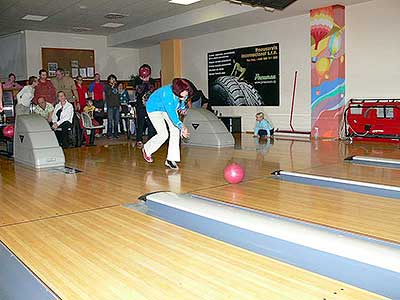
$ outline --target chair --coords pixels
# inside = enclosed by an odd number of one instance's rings
[[[83,127],[85,130],[90,130],[90,136],[89,145],[94,145],[95,133],[96,130],[99,129],[104,129],[104,126],[102,125],[97,126],[93,126],[92,120],[89,115],[85,112],[82,112],[81,115],[82,119]]]

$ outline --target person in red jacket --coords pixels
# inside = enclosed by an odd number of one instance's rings
[[[83,85],[83,80],[82,76],[78,76],[76,80],[76,85],[79,98],[80,108],[79,112],[82,112],[84,108],[86,105],[86,100],[88,97],[88,90],[84,84]]]
[[[34,97],[32,101],[36,106],[38,103],[38,98],[42,97],[48,102],[54,106],[56,102],[56,90],[54,86],[50,80],[48,80],[47,75],[47,71],[43,69],[42,68],[39,72],[39,77],[38,84],[35,89]]]

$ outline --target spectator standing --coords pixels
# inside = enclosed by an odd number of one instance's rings
[[[43,69],[42,68],[39,72],[39,79],[38,84],[35,89],[35,92],[34,97],[32,101],[34,104],[38,104],[38,100],[41,96],[42,97],[48,102],[54,106],[56,102],[56,90],[54,86],[50,80],[48,80],[47,73],[47,71]]]
[[[123,83],[119,83],[118,86],[118,95],[119,97],[121,110],[120,127],[121,134],[125,133],[122,116],[124,116],[129,113],[128,105],[131,100],[128,92],[125,88]],[[126,130],[128,130],[128,123],[126,118],[125,120],[126,126]]]
[[[37,86],[38,82],[37,77],[35,76],[30,76],[28,80],[28,84],[19,91],[16,97],[17,99],[17,104],[15,108],[15,112],[17,116],[19,115],[23,115],[30,114],[30,107],[32,100],[34,96],[35,87]]]
[[[96,73],[94,79],[94,80],[90,85],[88,89],[94,105],[96,109],[94,116],[95,120],[100,124],[103,125],[104,111],[104,101],[105,97],[104,92],[104,83],[100,82],[101,78],[99,73]]]
[[[136,138],[136,143],[138,147],[143,147],[143,135],[147,126],[148,132],[148,140],[152,138],[156,133],[155,129],[148,116],[146,109],[146,104],[151,94],[155,89],[155,80],[151,78],[151,67],[147,64],[143,64],[139,69],[139,76],[138,80],[134,84],[136,92],[136,104],[135,102],[136,110],[137,123]]]
[[[58,96],[58,92],[62,91],[66,97],[67,101],[68,101],[73,104],[73,105],[78,112],[80,110],[79,103],[78,98],[79,100],[79,95],[78,95],[76,86],[74,81],[71,77],[67,76],[65,76],[65,72],[62,68],[58,68],[56,72],[56,77],[51,79],[51,81],[56,90]]]
[[[117,80],[116,75],[112,74],[107,77],[107,84],[104,88],[105,99],[107,110],[108,121],[107,122],[107,134],[108,138],[119,138],[118,133],[118,127],[120,115],[120,105],[117,86]]]
[[[79,105],[80,109],[79,112],[82,112],[84,107],[86,106],[86,100],[88,97],[88,90],[84,84],[83,85],[83,80],[82,76],[78,76],[76,80],[76,86],[78,94],[79,101]]]

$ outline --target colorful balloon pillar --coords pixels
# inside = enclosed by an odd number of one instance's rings
[[[310,30],[311,36],[311,95],[312,137],[325,138],[335,138],[339,137],[340,125],[345,102],[345,6],[337,5],[310,10],[311,26]]]

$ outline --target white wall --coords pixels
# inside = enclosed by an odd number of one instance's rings
[[[146,63],[150,65],[152,69],[152,77],[157,78],[160,76],[161,64],[161,54],[160,45],[156,45],[149,47],[143,48],[139,50],[139,58],[140,64],[142,64]]]
[[[14,73],[18,80],[27,79],[26,59],[26,55],[25,36],[24,32],[16,32],[18,33],[8,35],[0,37],[0,81],[7,81],[9,73]]]
[[[133,49],[107,47],[105,36],[101,36],[77,34],[69,34],[49,32],[30,31],[26,31],[26,43],[27,65],[27,71],[28,75],[37,75],[38,71],[42,68],[41,51],[41,47],[59,48],[90,49],[95,51],[96,72],[101,73],[103,80],[111,73],[115,74],[120,79],[129,79],[131,74],[135,73],[139,65],[139,50]]]
[[[183,76],[190,78],[203,90],[207,92],[207,53],[220,50],[279,42],[280,46],[280,107],[218,107],[214,108],[225,115],[242,115],[243,130],[251,130],[254,122],[254,115],[256,111],[262,110],[268,114],[277,128],[288,128],[289,123],[290,103],[292,95],[294,71],[299,70],[294,120],[294,127],[298,130],[310,130],[310,55],[309,14],[230,30],[187,39],[183,41]],[[346,99],[361,97],[378,98],[400,98],[400,40],[398,36],[400,29],[400,19],[397,15],[400,11],[400,0],[375,0],[346,7]]]
[[[346,99],[367,97],[370,98],[400,98],[400,41],[399,37],[400,27],[400,20],[399,16],[400,8],[400,0],[376,0],[370,2],[346,7],[346,54],[347,58],[346,71]]]
[[[258,24],[183,40],[183,76],[191,79],[198,87],[207,93],[207,53],[220,50],[267,44],[278,42],[280,46],[280,107],[214,107],[225,115],[242,115],[242,130],[252,130],[255,122],[254,114],[259,111],[265,111],[276,127],[289,129],[289,118],[294,76],[294,72],[298,70],[294,123],[297,130],[310,130],[310,54],[309,15],[304,15],[271,22]]]

